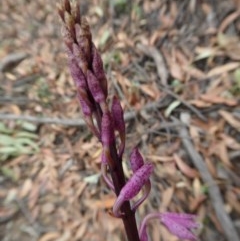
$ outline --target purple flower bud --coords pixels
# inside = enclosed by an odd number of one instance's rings
[[[114,131],[113,127],[112,120],[111,116],[109,112],[105,113],[103,113],[101,127],[101,139],[103,146],[108,146],[113,143],[114,139]]]
[[[79,103],[80,101],[81,108],[84,115],[85,116],[91,116],[92,114],[92,110],[93,108],[91,103],[89,102],[85,92],[81,89],[78,89],[78,94],[77,92]]]
[[[118,196],[116,201],[114,204],[113,208],[113,212],[116,217],[120,216],[119,211],[120,208],[123,203],[124,202],[129,200],[136,196],[141,189],[148,180],[153,171],[153,164],[149,163],[147,163],[142,166],[142,167],[138,169],[128,181],[125,185],[121,190],[119,196]]]
[[[77,88],[82,88],[87,89],[87,85],[86,82],[85,77],[78,65],[75,59],[71,59],[73,60],[69,60],[69,67],[71,74],[72,77],[75,83]]]
[[[153,164],[151,163],[146,163],[133,174],[133,175],[122,189],[119,196],[121,195],[124,196],[125,201],[128,200],[132,199],[135,195],[136,196],[143,186],[148,180],[153,171]]]
[[[81,21],[81,25],[77,24],[75,25],[76,39],[79,47],[83,50],[84,54],[85,57],[89,64],[90,64],[91,56],[91,50],[92,38],[89,25],[85,18],[82,18]]]
[[[92,42],[92,65],[93,71],[95,75],[100,77],[105,76],[105,73],[103,68],[103,64],[100,54],[99,54],[97,49],[95,45]]]
[[[199,227],[199,225],[197,224],[193,215],[184,214],[183,216],[182,214],[170,213],[166,212],[161,215],[161,221],[168,229],[171,233],[182,239],[195,240],[197,240],[197,237],[192,233],[191,229]]]
[[[111,110],[114,123],[114,128],[121,133],[125,133],[125,128],[124,115],[122,107],[119,100],[116,96],[114,96],[112,104],[112,106]]]
[[[84,53],[80,47],[75,43],[74,42],[72,46],[73,54],[80,68],[84,74],[85,75],[86,75],[88,67],[88,65],[86,59],[86,55],[85,57]]]
[[[98,79],[102,87],[104,93],[107,97],[107,91],[108,93],[107,86],[107,81],[103,66],[103,63],[100,55],[93,42],[92,44],[92,69],[94,74]]]
[[[95,101],[99,103],[105,101],[105,96],[102,90],[98,80],[97,79],[94,75],[90,70],[87,70],[87,81],[89,89]]]
[[[131,168],[134,173],[141,167],[144,165],[144,161],[142,156],[139,151],[137,147],[133,148],[133,149],[130,155],[130,164]]]

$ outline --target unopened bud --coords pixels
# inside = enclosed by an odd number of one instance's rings
[[[85,77],[82,71],[78,65],[75,59],[71,59],[73,60],[69,60],[69,67],[71,74],[72,77],[75,83],[77,88],[80,88],[87,89],[87,85]]]
[[[78,99],[80,103],[82,111],[85,116],[91,116],[92,114],[92,109],[93,109],[92,105],[89,101],[87,95],[87,94],[84,90],[80,89],[78,89]]]
[[[92,69],[94,74],[98,79],[102,87],[104,94],[107,96],[108,91],[107,82],[106,76],[104,71],[102,59],[98,51],[93,43],[92,44]]]
[[[89,70],[87,70],[87,81],[89,89],[95,101],[99,103],[105,101],[105,96],[102,90],[99,82],[92,72]]]

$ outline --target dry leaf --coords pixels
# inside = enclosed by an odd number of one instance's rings
[[[234,138],[227,135],[223,133],[221,133],[220,136],[222,139],[225,145],[229,148],[235,150],[240,150],[240,143],[234,139]]]
[[[60,233],[56,232],[50,232],[45,234],[38,240],[41,241],[54,241],[58,238],[60,237]]]
[[[207,73],[207,77],[210,78],[214,76],[223,74],[227,72],[233,71],[234,70],[240,66],[240,63],[238,62],[231,62],[233,63],[228,63],[224,65],[220,66],[218,66],[212,69]]]
[[[226,146],[224,142],[222,142],[218,143],[215,147],[215,150],[214,151],[215,155],[219,157],[222,162],[228,167],[232,168],[233,167],[231,162],[230,161],[227,150]]]
[[[146,158],[152,161],[157,162],[157,161],[162,162],[172,162],[174,161],[173,157],[167,156],[159,156],[151,155],[147,155]]]
[[[168,187],[170,188],[165,189],[162,194],[162,197],[161,208],[166,209],[167,209],[170,203],[174,192],[174,188],[172,187]]]
[[[192,200],[191,200],[189,209],[192,211],[190,212],[192,212],[196,211],[199,207],[207,198],[207,196],[203,194],[202,194],[198,196]]]
[[[87,230],[88,224],[87,222],[83,222],[79,228],[77,230],[74,238],[76,239],[74,240],[83,240],[83,237]]]
[[[240,121],[238,121],[238,120],[234,118],[232,114],[224,110],[220,110],[219,113],[225,120],[226,122],[238,131],[240,131]]]
[[[194,105],[199,108],[203,108],[210,107],[212,104],[211,103],[200,100],[193,100],[189,101],[190,103],[190,104]]]
[[[222,22],[220,26],[219,27],[218,32],[220,33],[224,32],[226,28],[240,16],[240,12],[239,10],[237,11],[232,13],[228,15],[227,16]]]
[[[198,172],[194,169],[190,167],[176,154],[173,155],[173,156],[176,163],[178,167],[184,175],[185,175],[190,178],[194,178],[199,177],[199,176]]]
[[[204,94],[200,96],[201,99],[207,102],[217,104],[225,104],[231,106],[236,106],[238,103],[239,102],[235,99],[223,98],[225,97],[218,96],[211,94]]]
[[[25,180],[25,181],[20,192],[19,193],[19,198],[22,199],[26,197],[29,193],[31,190],[33,186],[33,183],[31,179],[29,179]]]

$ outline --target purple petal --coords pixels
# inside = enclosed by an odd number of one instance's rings
[[[166,215],[162,215],[161,219],[162,223],[166,226],[171,233],[182,239],[195,240],[197,240],[197,237],[189,230],[184,226],[176,222],[172,219],[170,218]]]
[[[180,213],[175,213],[165,212],[167,213],[163,213],[162,216],[172,220],[177,223],[189,229],[196,228],[200,227],[199,226],[199,223],[195,221],[196,217],[195,215]]]
[[[135,196],[136,196],[143,186],[148,180],[153,171],[153,166],[151,163],[147,163],[142,166],[142,167],[138,169],[128,181],[122,189],[119,195],[120,196],[126,201],[131,199]]]
[[[137,147],[133,148],[133,149],[130,155],[130,164],[131,168],[134,173],[141,167],[144,165],[144,161],[143,158],[140,153]]]

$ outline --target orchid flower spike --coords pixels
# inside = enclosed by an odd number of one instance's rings
[[[121,216],[121,213],[120,215],[119,211],[121,207],[124,202],[130,200],[137,195],[146,182],[150,179],[149,178],[153,171],[153,164],[149,163],[147,163],[142,166],[142,167],[138,169],[128,181],[122,189],[113,206],[113,214],[117,217]]]

